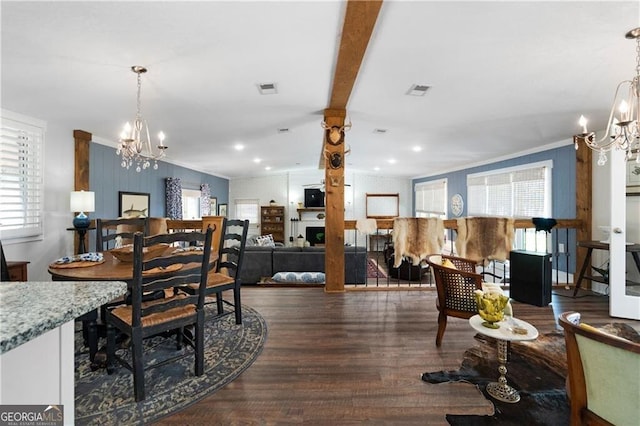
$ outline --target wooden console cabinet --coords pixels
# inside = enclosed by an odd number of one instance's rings
[[[9,273],[9,277],[10,281],[17,281],[24,282],[28,281],[27,271],[27,267],[28,261],[7,261],[7,268]]]
[[[277,242],[284,243],[285,237],[284,206],[261,206],[261,234],[263,235],[272,234],[274,241]]]

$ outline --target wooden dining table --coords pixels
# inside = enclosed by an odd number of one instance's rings
[[[61,267],[53,263],[49,265],[48,269],[53,281],[123,281],[130,287],[133,280],[133,262],[122,261],[117,258],[109,251],[101,252],[103,256],[104,262],[91,264],[91,266],[75,267]],[[77,319],[83,323],[83,337],[89,349],[89,356],[92,363],[92,369],[98,368],[94,363],[95,356],[98,351],[98,339],[99,333],[97,324],[99,315],[97,309],[88,313]],[[200,267],[200,263],[195,262],[183,265],[182,270]],[[218,258],[218,253],[212,252],[210,256],[210,263],[216,263]],[[169,276],[172,272],[161,272],[151,275],[156,279],[165,275]],[[175,249],[175,247],[168,247],[160,256],[171,254]]]

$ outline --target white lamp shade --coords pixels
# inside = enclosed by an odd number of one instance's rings
[[[70,212],[91,212],[95,211],[95,197],[94,192],[90,191],[72,191],[70,199]]]

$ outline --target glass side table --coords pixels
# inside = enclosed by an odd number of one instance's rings
[[[538,332],[536,328],[525,321],[512,317],[505,316],[504,320],[498,323],[501,326],[497,329],[490,329],[482,325],[483,320],[479,315],[475,315],[469,319],[469,323],[474,330],[486,336],[495,338],[497,342],[497,357],[499,364],[498,370],[499,377],[497,382],[488,383],[486,389],[488,394],[500,401],[510,403],[515,403],[520,400],[520,396],[517,390],[508,384],[506,378],[507,370],[506,366],[507,362],[507,357],[508,343],[512,341],[526,341],[535,340],[538,336]]]

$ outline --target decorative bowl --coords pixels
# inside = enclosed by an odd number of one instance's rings
[[[505,307],[509,301],[508,297],[501,293],[495,292],[484,292],[480,290],[475,290],[475,296],[478,307],[478,312],[480,316],[485,321],[481,324],[488,328],[496,329],[500,327],[497,323],[503,320]]]
[[[113,256],[122,262],[133,262],[133,245],[127,245],[120,248],[113,249],[109,251]],[[167,244],[158,244],[153,246],[143,247],[143,258],[145,261],[161,256],[166,250],[169,245]]]

